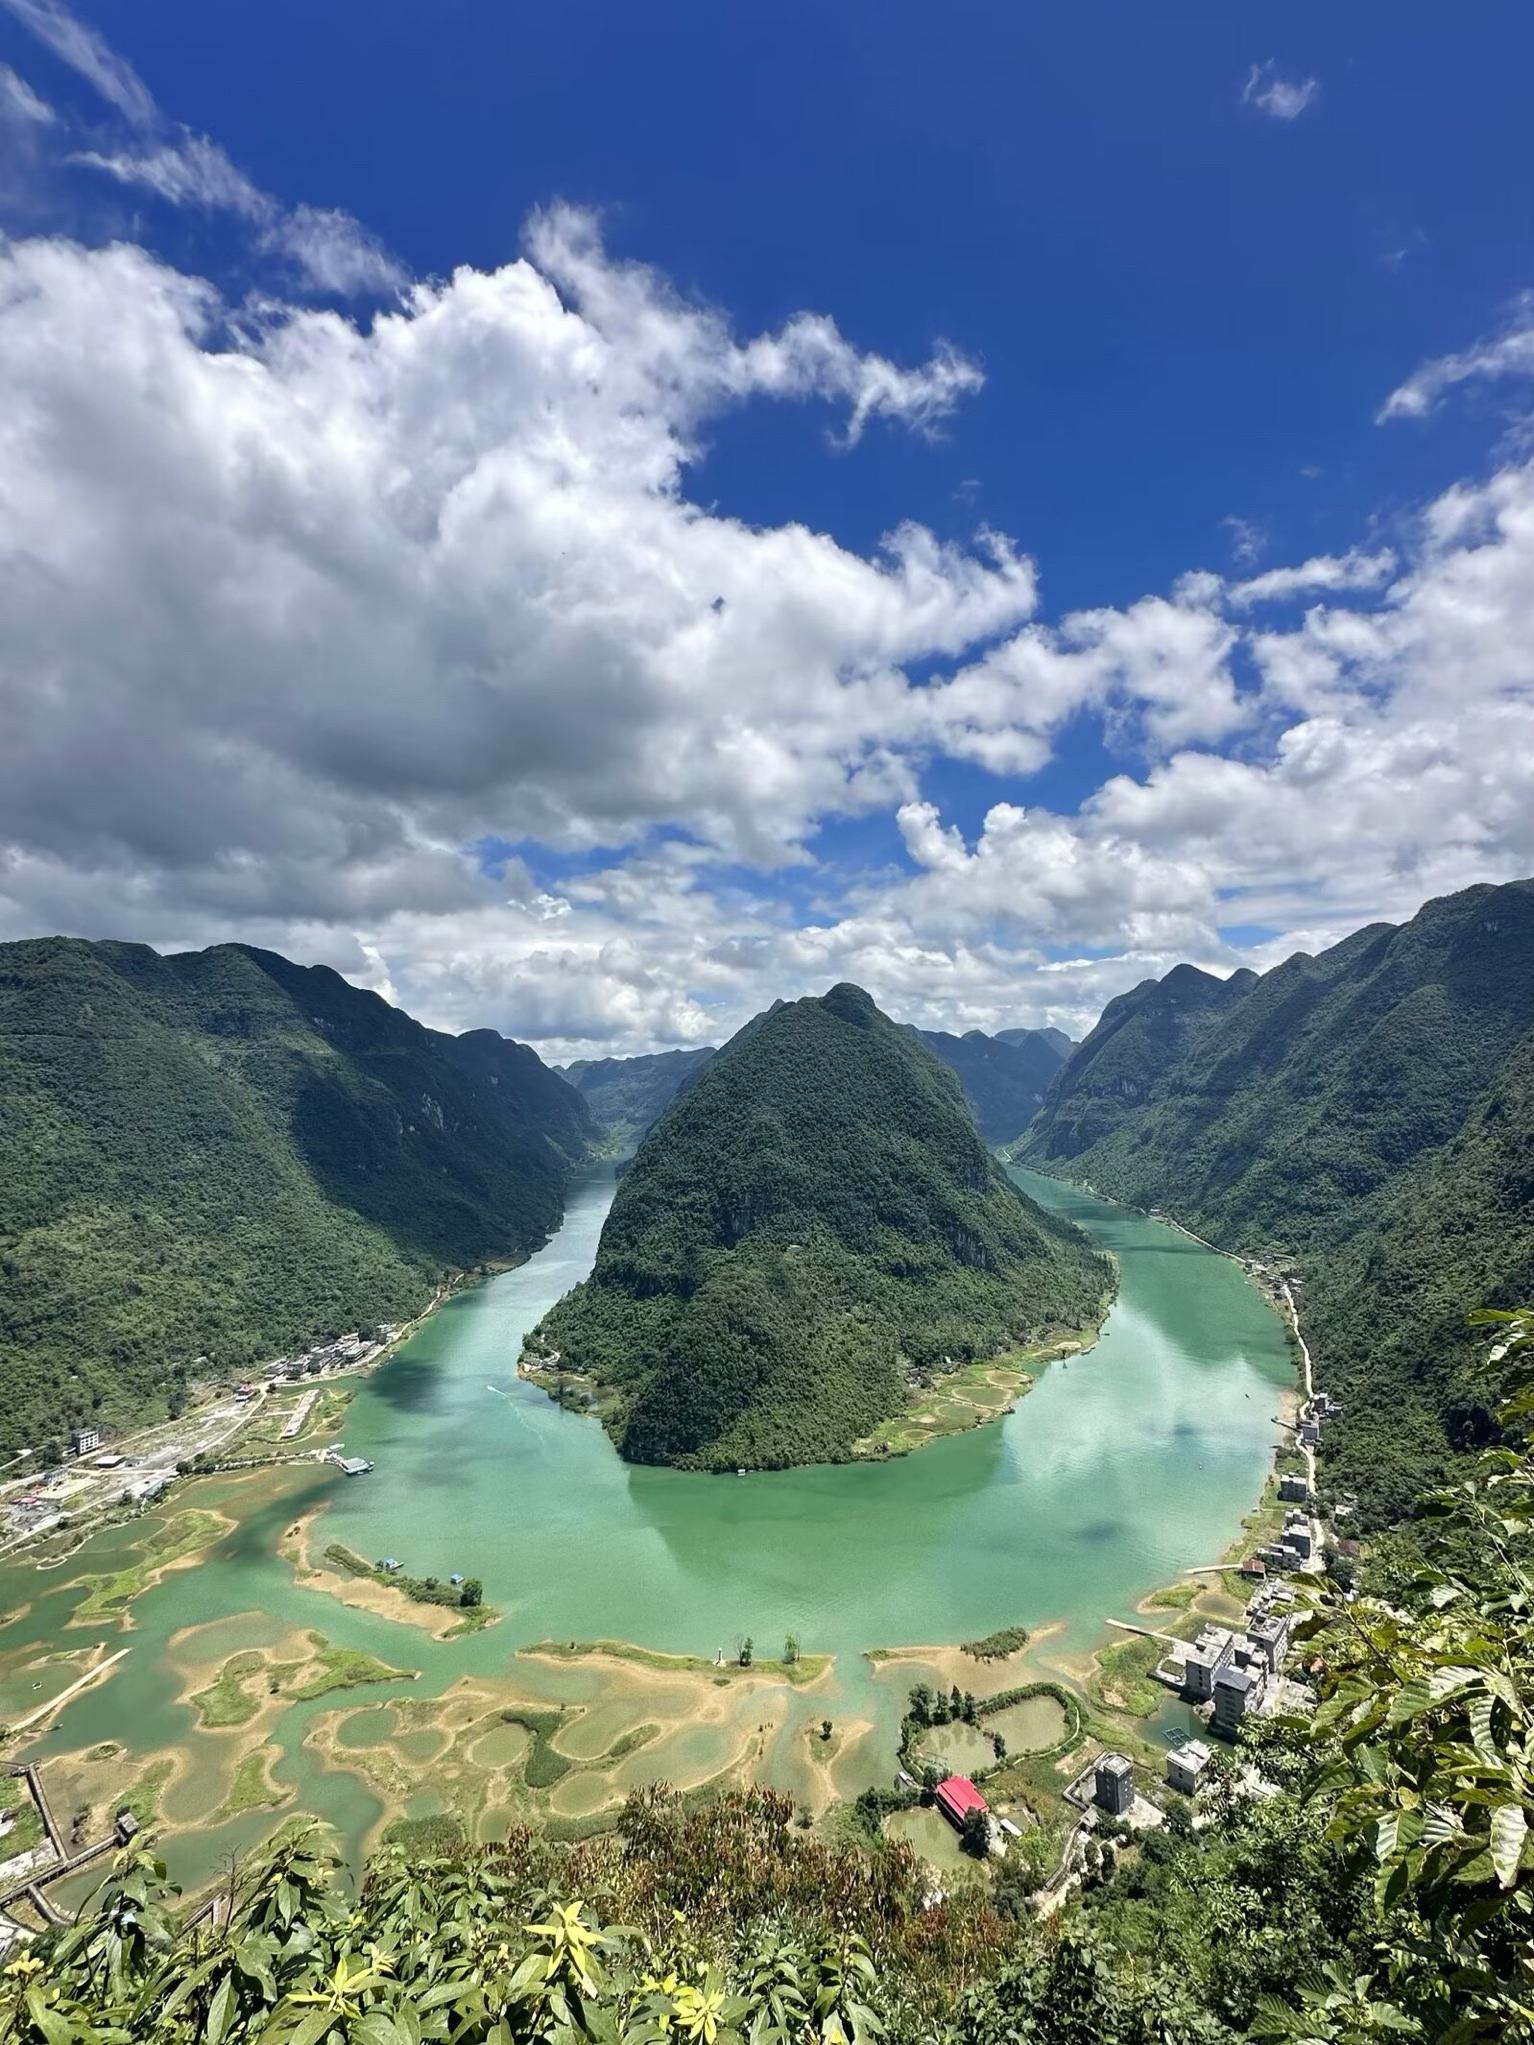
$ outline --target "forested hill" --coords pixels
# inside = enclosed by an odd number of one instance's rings
[[[562,1069],[562,1075],[582,1095],[591,1113],[602,1147],[609,1155],[628,1156],[677,1094],[693,1081],[716,1054],[713,1046],[620,1058],[575,1061]]]
[[[236,945],[164,958],[144,946],[51,939],[0,945],[0,1453],[49,1439],[85,1417],[111,1424],[165,1409],[198,1358],[233,1367],[372,1320],[403,1318],[424,1304],[442,1273],[526,1252],[559,1220],[568,1168],[586,1152],[591,1119],[579,1095],[526,1048],[485,1029],[457,1038],[433,1032],[335,974]]]
[[[1013,1029],[989,1036],[975,1029],[959,1036],[937,1031],[920,1031],[910,1026],[923,1043],[956,1074],[984,1140],[995,1147],[1018,1137],[1034,1117],[1055,1074],[1074,1047],[1070,1038],[1056,1029]],[[614,1155],[629,1155],[678,1093],[689,1088],[717,1053],[713,1047],[628,1057],[576,1061],[560,1070],[581,1093],[592,1113],[603,1149]]]
[[[1147,980],[1108,1003],[1092,1032],[1057,1066],[1020,1156],[1051,1158],[1071,1157],[1112,1133],[1142,1103],[1156,1082],[1195,1044],[1210,1024],[1257,983],[1255,973],[1241,970],[1224,980],[1190,965],[1178,965],[1161,980]]]
[[[974,1029],[961,1036],[935,1031],[915,1031],[923,1043],[956,1074],[983,1139],[992,1146],[1008,1143],[1020,1135],[1036,1115],[1050,1084],[1073,1047],[1071,1039],[1054,1029],[1016,1029],[990,1035]]]
[[[1433,900],[1406,926],[1372,925],[1315,958],[1302,953],[1221,998],[1189,967],[1121,999],[1067,1063],[1018,1155],[1141,1205],[1162,1205],[1222,1245],[1297,1259],[1307,1328],[1327,1386],[1346,1400],[1344,1423],[1326,1436],[1331,1481],[1359,1494],[1367,1522],[1397,1517],[1446,1466],[1452,1450],[1484,1440],[1491,1426],[1483,1397],[1467,1375],[1466,1305],[1508,1305],[1534,1292],[1534,882],[1523,881]],[[1176,981],[1202,1001],[1196,1016],[1179,994],[1179,1027],[1166,1030],[1166,993]]]
[[[1095,1313],[1111,1281],[1109,1269],[1077,1233],[1027,1202],[1006,1180],[975,1130],[955,1080],[911,1033],[886,1019],[862,990],[847,985],[770,1011],[734,1038],[648,1134],[620,1187],[603,1232],[593,1274],[548,1315],[532,1344],[620,1394],[609,1422],[627,1458],[705,1468],[770,1467],[835,1458],[906,1401],[908,1363],[929,1368],[991,1352],[1053,1323],[1078,1324]]]

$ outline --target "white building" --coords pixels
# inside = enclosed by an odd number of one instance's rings
[[[1196,1792],[1201,1778],[1212,1759],[1212,1751],[1203,1741],[1192,1738],[1168,1753],[1166,1767],[1166,1779],[1170,1787],[1190,1796]]]

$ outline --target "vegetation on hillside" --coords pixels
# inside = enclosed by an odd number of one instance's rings
[[[1059,1030],[1016,1030],[989,1036],[976,1029],[959,1036],[937,1031],[915,1031],[923,1043],[956,1074],[983,1140],[992,1147],[1009,1143],[1024,1131],[1038,1111],[1050,1085],[1073,1045]]]
[[[1462,1321],[1464,1298],[1508,1306],[1534,1286],[1534,881],[1476,888],[1430,903],[1406,926],[1373,925],[1318,956],[1297,955],[1255,981],[1211,983],[1169,1012],[1167,994],[1208,980],[1185,967],[1119,1001],[1070,1059],[1017,1155],[1044,1170],[1062,1170],[1116,1197],[1169,1210],[1222,1245],[1296,1267],[1303,1281],[1302,1314],[1327,1387],[1344,1400],[1344,1417],[1325,1437],[1327,1481],[1359,1496],[1364,1526],[1401,1518],[1421,1490],[1494,1432]]]
[[[628,1459],[720,1470],[833,1460],[904,1404],[913,1373],[934,1372],[1096,1315],[1111,1282],[1109,1267],[1073,1228],[1042,1213],[1005,1180],[974,1128],[954,1079],[912,1035],[887,1020],[860,989],[844,986],[772,1011],[735,1038],[650,1132],[621,1184],[604,1227],[593,1273],[546,1317],[530,1346],[620,1392],[607,1420]]]
[[[576,1061],[563,1068],[563,1076],[581,1094],[592,1116],[601,1149],[610,1156],[629,1156],[678,1093],[690,1086],[716,1054],[714,1046],[637,1056]]]
[[[236,945],[162,958],[146,947],[56,939],[0,945],[0,1449],[43,1445],[83,1420],[109,1426],[175,1408],[199,1371],[235,1368],[380,1319],[403,1319],[422,1308],[445,1273],[525,1253],[558,1221],[569,1165],[583,1154],[591,1124],[582,1100],[530,1050],[482,1030],[456,1039],[430,1031],[336,975]]]

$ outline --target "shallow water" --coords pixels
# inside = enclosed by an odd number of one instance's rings
[[[0,1612],[31,1606],[0,1631],[0,1695],[28,1700],[12,1671],[22,1650],[127,1639],[133,1651],[109,1681],[69,1706],[42,1751],[63,1752],[118,1738],[136,1754],[188,1743],[193,1716],[178,1700],[189,1666],[305,1628],[420,1672],[420,1679],[288,1705],[275,1726],[276,1778],[357,1846],[382,1811],[373,1791],[302,1744],[317,1714],[436,1691],[464,1672],[503,1672],[518,1645],[609,1636],[669,1651],[730,1652],[746,1632],[770,1655],[791,1630],[808,1653],[836,1654],[836,1670],[811,1696],[794,1695],[763,1772],[791,1790],[805,1782],[804,1724],[825,1714],[893,1728],[896,1689],[874,1683],[863,1649],[972,1639],[1005,1624],[1058,1625],[1057,1650],[1082,1651],[1151,1588],[1222,1553],[1260,1492],[1276,1440],[1275,1401],[1293,1377],[1282,1326],[1234,1265],[1163,1225],[1032,1174],[1015,1174],[1032,1197],[1078,1221],[1120,1260],[1121,1291],[1095,1350],[1047,1371],[1009,1419],[888,1462],[719,1478],[623,1464],[597,1423],[565,1412],[514,1375],[523,1335],[590,1266],[613,1186],[603,1170],[577,1184],[559,1234],[524,1266],[454,1298],[359,1393],[346,1419],[346,1448],[377,1466],[358,1480],[317,1468],[288,1479],[281,1497],[229,1478],[201,1486],[194,1501],[239,1510],[242,1494],[261,1500],[210,1555],[139,1598],[126,1637],[107,1621],[65,1631],[73,1580],[124,1544],[110,1533],[59,1572],[0,1572]],[[476,1574],[505,1623],[447,1643],[306,1589],[276,1552],[276,1538],[305,1505],[329,1500],[321,1534],[370,1555],[398,1555],[413,1574]],[[169,1845],[170,1859],[192,1881],[270,1820],[250,1813],[233,1824]],[[564,1664],[558,1695],[598,1697],[601,1672]],[[681,1743],[695,1765],[724,1738],[697,1727]],[[648,1780],[666,1741],[633,1756],[624,1780]],[[549,1680],[538,1663],[518,1672],[526,1695]],[[167,1648],[175,1634],[216,1623],[216,1631]]]

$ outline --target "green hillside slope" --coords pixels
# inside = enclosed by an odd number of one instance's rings
[[[628,1156],[679,1091],[688,1086],[716,1055],[714,1046],[629,1057],[576,1061],[562,1069],[562,1076],[582,1095],[592,1116],[602,1149],[609,1155]]]
[[[1189,965],[1178,965],[1160,981],[1147,980],[1109,1003],[1092,1031],[1055,1072],[1019,1157],[1072,1157],[1105,1138],[1133,1114],[1155,1084],[1219,1016],[1254,985],[1257,975],[1245,970],[1223,980]]]
[[[457,1039],[432,1032],[333,973],[234,945],[164,959],[145,947],[44,939],[0,946],[0,1451],[35,1443],[88,1416],[107,1425],[165,1408],[201,1357],[217,1369],[280,1353],[326,1333],[419,1309],[442,1272],[526,1252],[558,1221],[569,1164],[584,1153],[590,1123],[583,1102],[528,1049],[483,1030]]]
[[[1133,1088],[1116,1098],[1101,1085],[1112,1010],[1067,1064],[1018,1155],[1143,1205],[1163,1205],[1223,1245],[1297,1259],[1307,1328],[1327,1387],[1344,1398],[1348,1412],[1326,1442],[1333,1481],[1359,1492],[1368,1519],[1390,1519],[1491,1423],[1465,1372],[1472,1350],[1462,1323],[1466,1304],[1507,1305],[1528,1294],[1534,1253],[1534,881],[1474,889],[1430,903],[1406,926],[1373,925],[1319,956],[1297,955],[1237,992],[1155,1059],[1140,1057]],[[1124,1001],[1151,1007],[1140,988]]]
[[[1049,1324],[1083,1322],[1100,1306],[1111,1273],[1075,1232],[1041,1213],[1006,1181],[975,1131],[955,1081],[910,1033],[887,1020],[860,989],[840,985],[825,996],[777,1007],[735,1038],[649,1133],[622,1183],[604,1229],[592,1277],[553,1309],[533,1343],[619,1393],[610,1424],[627,1458],[715,1469],[779,1466],[834,1458],[905,1402],[907,1361],[929,1366],[990,1353]]]
[[[960,1036],[934,1031],[917,1031],[921,1041],[957,1076],[984,1142],[995,1147],[1012,1141],[1028,1127],[1072,1046],[1071,1040],[1056,1030],[1012,1030],[992,1036],[975,1029]]]

